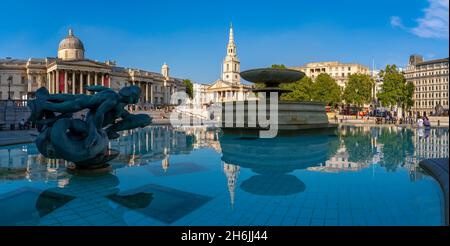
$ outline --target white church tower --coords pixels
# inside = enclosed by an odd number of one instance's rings
[[[224,60],[223,65],[223,69],[222,80],[234,84],[240,84],[240,64],[239,60],[237,56],[236,47],[236,45],[234,41],[233,28],[231,23],[230,28],[229,40],[227,48],[227,55]]]

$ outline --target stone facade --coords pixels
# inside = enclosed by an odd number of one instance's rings
[[[415,88],[413,97],[414,101],[414,105],[412,109],[413,114],[422,115],[430,115],[435,112],[436,106],[440,105],[443,109],[448,111],[449,107],[449,96],[448,92],[449,88],[449,71],[448,58],[425,61],[422,56],[416,55],[411,55],[405,73],[406,81],[414,84]]]
[[[292,69],[298,70],[303,72],[314,81],[320,73],[326,73],[336,80],[337,84],[344,89],[350,75],[358,73],[363,74],[370,74],[369,68],[365,66],[360,64],[350,63],[342,63],[335,61],[331,62],[317,62],[307,63],[306,65],[298,67],[292,67]]]
[[[186,88],[182,79],[174,78],[169,76],[169,67],[164,63],[161,73],[151,72],[138,69],[119,67],[113,61],[101,62],[95,61],[84,58],[84,46],[78,38],[74,36],[73,31],[69,30],[68,36],[60,42],[58,50],[58,58],[53,58],[37,59],[31,58],[27,60],[11,59],[12,58],[0,59],[0,100],[4,100],[8,99],[8,91],[11,91],[10,98],[16,100],[26,100],[33,97],[36,90],[43,86],[47,88],[51,94],[60,93],[73,93],[71,94],[86,93],[83,87],[91,85],[102,85],[117,90],[125,86],[132,85],[136,85],[142,88],[141,100],[141,104],[156,105],[176,104],[178,102],[171,102],[170,98],[173,93],[177,91],[185,91]]]

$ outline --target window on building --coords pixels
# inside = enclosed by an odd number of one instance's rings
[[[24,84],[25,84],[25,76],[22,76],[21,79],[21,83]]]
[[[0,93],[0,100],[3,100],[3,94],[2,96],[3,92],[1,90]]]
[[[348,71],[351,71],[351,67],[348,67]]]
[[[227,71],[229,71],[229,64],[227,64],[226,72]]]
[[[346,76],[345,75],[345,73],[342,73],[342,77]]]

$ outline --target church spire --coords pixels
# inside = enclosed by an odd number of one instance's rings
[[[234,36],[232,23],[230,23],[230,27],[229,40],[227,47],[227,54],[224,60],[222,72],[222,79],[227,82],[235,84],[239,84],[240,82],[240,63],[238,57],[237,58],[236,44],[234,40]]]
[[[230,22],[230,26],[229,37],[229,45],[234,43],[234,38],[233,29],[232,22]]]

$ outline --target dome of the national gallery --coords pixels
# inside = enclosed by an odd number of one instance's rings
[[[73,30],[69,28],[68,36],[62,40],[59,44],[58,51],[58,58],[65,60],[75,60],[84,59],[84,46],[80,39],[73,34]]]

